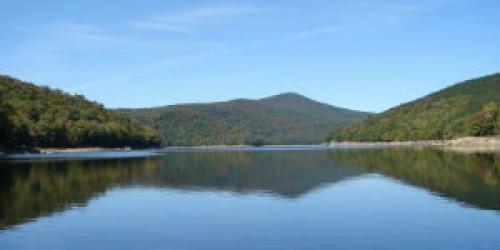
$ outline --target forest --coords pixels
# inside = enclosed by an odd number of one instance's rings
[[[163,138],[165,145],[172,146],[228,145],[233,145],[292,144],[317,144],[322,142],[329,131],[343,126],[350,123],[366,119],[371,113],[361,112],[337,107],[315,101],[295,93],[285,93],[260,99],[238,99],[229,101],[203,104],[193,104],[173,105],[162,107],[139,109],[122,109],[121,112],[136,121],[156,129]]]
[[[157,133],[153,130],[130,120],[116,112],[105,109],[101,104],[86,100],[82,95],[73,95],[57,90],[46,87],[41,87],[6,76],[0,76],[0,147],[5,150],[18,149],[28,149],[40,147],[52,147],[56,148],[73,147],[138,147],[138,148],[159,146],[161,141]]]
[[[450,139],[467,136],[484,136],[500,134],[500,73],[462,82],[414,101],[399,106],[377,115],[371,117],[365,121],[349,125],[330,132],[327,141],[394,141],[417,140],[431,140]]]

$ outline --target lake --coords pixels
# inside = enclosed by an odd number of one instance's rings
[[[153,152],[145,151],[60,154],[40,159],[32,155],[0,162],[0,250],[41,249],[45,250],[72,249],[142,249],[391,249],[500,249],[500,153],[463,153],[425,149],[336,149],[297,147],[226,150],[176,150]]]

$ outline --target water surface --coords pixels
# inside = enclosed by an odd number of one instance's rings
[[[32,156],[18,160],[0,161],[0,249],[265,249],[500,249],[500,154],[490,153],[466,154],[432,150],[390,149],[349,149],[296,148],[290,149],[274,148],[254,150],[179,150],[160,153],[150,152],[97,153],[68,159],[57,159],[63,156],[34,160]]]

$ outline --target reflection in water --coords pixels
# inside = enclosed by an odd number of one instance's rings
[[[323,152],[220,152],[216,153],[204,152],[174,153],[161,157],[125,159],[115,159],[84,161],[36,161],[7,163],[3,162],[0,168],[0,228],[5,228],[56,211],[61,211],[73,205],[82,205],[95,196],[115,187],[121,187],[129,185],[150,186],[166,188],[176,188],[186,190],[226,190],[240,193],[255,192],[263,192],[289,198],[297,197],[323,184],[336,182],[360,175],[362,171],[333,163]]]
[[[367,150],[356,150],[334,151],[328,152],[332,160],[347,164],[373,172],[382,174],[412,185],[424,188],[444,196],[478,208],[494,210],[500,210],[500,154],[486,153],[463,154],[454,152],[426,149],[417,150],[411,149],[385,149]]]
[[[71,205],[81,205],[94,196],[102,193],[111,187],[132,182],[135,178],[155,173],[159,162],[158,158],[148,158],[144,159],[127,159],[80,161],[40,161],[22,162],[9,164],[4,162],[0,162],[0,205],[0,228],[22,223],[29,219],[53,212],[63,210]]]
[[[286,198],[297,198],[323,185],[330,184],[373,172],[383,174],[410,184],[422,187],[450,198],[484,209],[500,210],[500,156],[493,154],[466,154],[429,150],[396,150],[382,149],[358,150],[275,152],[207,152],[169,153],[163,156],[145,158],[80,161],[56,161],[0,162],[0,228],[6,228],[51,213],[64,210],[73,205],[83,205],[92,198],[112,188],[132,185],[190,190],[226,190],[239,193],[262,192]]]
[[[163,168],[156,176],[158,184],[163,186],[202,190],[211,189],[219,189],[245,193],[258,191],[278,195],[289,198],[295,198],[312,190],[323,184],[338,182],[348,178],[359,176],[363,172],[355,168],[345,167],[330,160],[324,152],[240,152],[212,153],[206,152],[204,153],[180,153],[164,158]]]

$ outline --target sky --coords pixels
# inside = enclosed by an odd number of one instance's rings
[[[35,1],[1,0],[0,28],[2,32],[0,40],[0,73],[38,84],[60,89],[70,93],[82,94],[111,108],[124,107],[135,108],[184,103],[221,101],[236,98],[260,98],[284,92],[296,92],[316,100],[338,106],[358,110],[378,112],[425,95],[460,81],[500,71],[500,0],[494,0],[291,0],[214,0],[198,1],[179,0],[117,1],[85,0]]]

